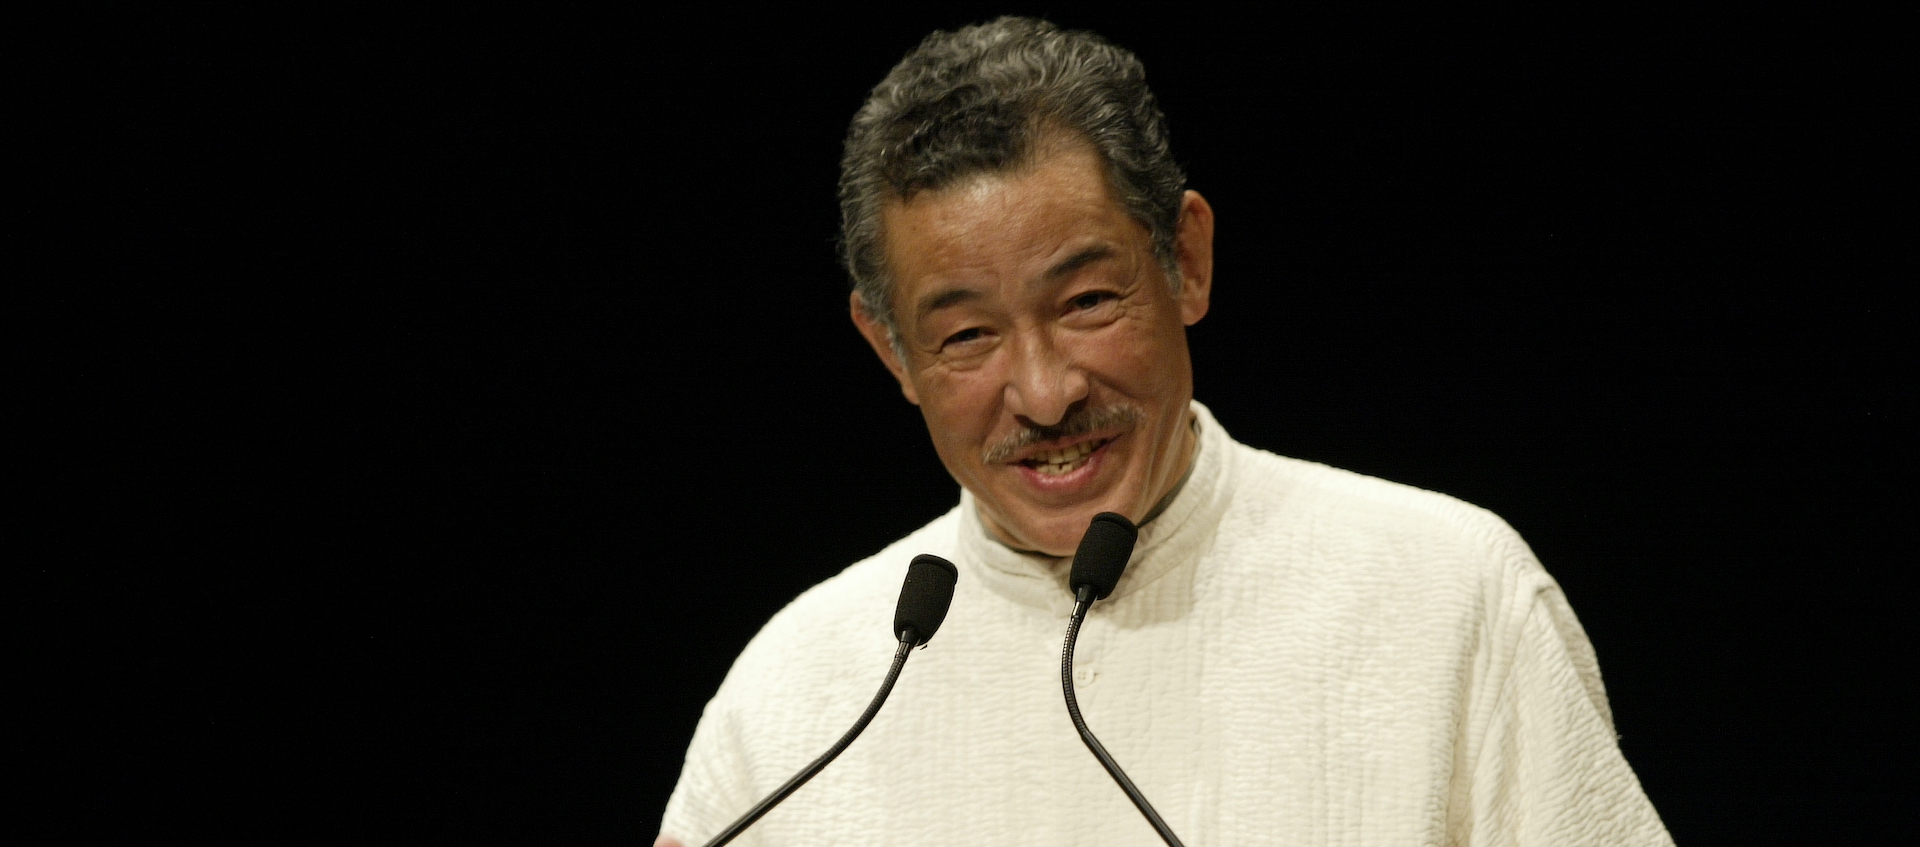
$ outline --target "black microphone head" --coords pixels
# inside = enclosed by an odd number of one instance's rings
[[[1137,540],[1137,529],[1132,522],[1122,515],[1111,512],[1101,512],[1094,517],[1075,554],[1070,573],[1070,587],[1077,593],[1082,586],[1093,588],[1093,600],[1103,599],[1111,594],[1127,564]]]
[[[939,628],[949,610],[957,581],[957,569],[951,562],[932,554],[922,554],[915,557],[910,563],[898,603],[892,631],[903,640],[911,640],[916,647],[926,644]]]

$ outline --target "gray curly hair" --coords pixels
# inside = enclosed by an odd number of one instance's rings
[[[1145,81],[1144,67],[1134,55],[1089,32],[1068,30],[1031,18],[1003,17],[991,22],[928,36],[875,87],[850,126],[843,153],[839,190],[842,218],[841,255],[866,312],[881,322],[898,353],[900,341],[890,298],[892,282],[884,257],[881,212],[887,201],[907,201],[920,192],[945,188],[978,174],[1003,172],[1022,166],[1064,132],[1089,144],[1107,164],[1110,183],[1128,213],[1148,228],[1154,253],[1177,292],[1180,284],[1174,241],[1186,176],[1170,155],[1163,115]]]

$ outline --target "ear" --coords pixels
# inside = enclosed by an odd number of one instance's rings
[[[889,371],[899,383],[903,394],[908,402],[918,405],[917,393],[902,363],[897,357],[887,328],[876,318],[868,312],[858,292],[852,292],[849,297],[851,317],[857,328]]]
[[[1213,262],[1214,217],[1210,205],[1198,192],[1189,190],[1184,193],[1178,227],[1175,236],[1176,258],[1182,274],[1182,287],[1179,296],[1183,324],[1190,326],[1198,322],[1209,311]]]

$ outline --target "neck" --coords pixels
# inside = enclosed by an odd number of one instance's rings
[[[1186,452],[1185,469],[1179,478],[1171,487],[1138,522],[1138,526],[1145,526],[1164,512],[1186,485],[1191,477],[1195,466],[1200,444],[1197,429],[1197,420],[1190,416],[1187,434],[1188,445]]]

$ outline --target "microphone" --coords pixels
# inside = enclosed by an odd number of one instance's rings
[[[958,574],[955,566],[944,558],[922,553],[911,560],[896,609],[893,630],[899,642],[891,667],[877,694],[850,730],[826,752],[707,843],[704,847],[719,847],[728,843],[818,773],[850,745],[874,717],[890,693],[912,648],[925,645],[939,628],[950,607]]]
[[[1069,585],[1075,593],[1077,602],[1089,605],[1110,595],[1126,566],[1137,540],[1137,528],[1124,516],[1111,512],[1103,512],[1094,516],[1077,549],[1070,573]]]
[[[957,568],[947,560],[931,554],[920,554],[911,561],[898,602],[892,630],[901,642],[911,641],[914,646],[924,646],[942,624],[951,604],[957,580]]]
[[[1094,517],[1076,552],[1070,573],[1069,586],[1074,592],[1076,600],[1063,648],[1061,670],[1062,686],[1069,715],[1083,742],[1169,847],[1185,847],[1089,729],[1079,710],[1073,684],[1072,661],[1079,630],[1091,605],[1111,594],[1127,564],[1137,540],[1137,528],[1125,516],[1103,511]]]

